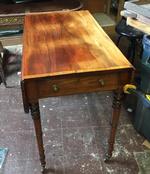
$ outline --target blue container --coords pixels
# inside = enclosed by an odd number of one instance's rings
[[[147,94],[150,94],[150,66],[149,66],[145,64],[141,64],[141,75],[140,73],[141,78],[140,87],[141,91]]]
[[[143,52],[142,59],[142,63],[149,66],[150,68],[150,35],[144,35],[142,43],[143,43]]]
[[[150,35],[145,35],[143,38],[143,53],[141,63],[141,80],[140,89],[145,93],[150,94]]]
[[[138,96],[138,100],[135,114],[134,119],[134,126],[137,131],[150,141],[150,101],[146,98],[144,94],[140,93],[138,93],[137,98]]]

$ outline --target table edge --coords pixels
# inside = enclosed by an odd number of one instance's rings
[[[63,76],[67,75],[65,76],[72,75],[77,75],[91,73],[91,74],[98,73],[106,73],[110,71],[111,72],[115,71],[114,72],[128,70],[130,70],[134,71],[135,69],[132,65],[130,66],[125,66],[121,68],[116,67],[116,68],[113,67],[112,69],[110,68],[98,70],[84,71],[79,71],[73,72],[75,71],[70,71],[63,73],[65,72],[55,73],[48,73],[33,75],[29,75],[21,76],[21,80],[23,81],[24,80],[35,79],[47,77],[52,77]]]

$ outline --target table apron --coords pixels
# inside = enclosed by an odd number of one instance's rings
[[[77,94],[84,93],[102,91],[108,91],[117,89],[124,86],[125,84],[130,82],[131,76],[131,72],[129,71],[125,71],[127,72],[110,73],[92,75],[70,76],[60,77],[62,76],[56,77],[39,78],[34,80],[29,80],[25,81],[25,90],[26,96],[29,102],[33,102],[38,100],[38,99],[50,97]]]

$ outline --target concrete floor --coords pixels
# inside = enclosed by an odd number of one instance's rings
[[[104,93],[95,93],[69,96],[43,99],[40,102],[41,115],[42,122],[47,165],[48,170],[47,174],[122,174],[138,174],[139,171],[137,163],[135,159],[134,154],[138,152],[143,152],[147,149],[142,145],[144,138],[139,135],[132,126],[131,119],[132,116],[128,114],[124,108],[122,108],[121,115],[116,140],[115,148],[112,159],[107,165],[103,160],[107,147],[107,141],[109,133],[111,116],[112,94],[111,92],[106,92]],[[0,147],[7,147],[9,150],[7,158],[3,170],[3,174],[40,174],[40,163],[38,158],[37,145],[36,145],[34,129],[31,117],[29,114],[25,114],[23,110],[21,92],[19,84],[20,77],[17,73],[20,67],[18,61],[13,64],[13,68],[17,66],[16,70],[12,71],[7,78],[8,85],[14,88],[5,88],[1,83],[0,88]]]

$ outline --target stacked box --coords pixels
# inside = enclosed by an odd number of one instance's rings
[[[136,110],[135,111],[133,123],[136,130],[146,138],[150,141],[150,96],[148,99],[148,94],[150,94],[150,36],[146,35],[143,38],[143,52],[141,62],[141,66],[140,73],[141,81],[139,87],[140,90],[136,90],[137,102]]]

